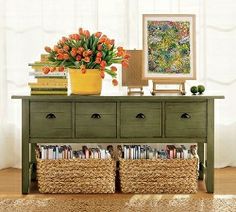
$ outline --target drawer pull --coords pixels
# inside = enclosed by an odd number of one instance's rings
[[[92,114],[91,118],[96,119],[100,119],[101,117],[101,115],[97,113],[93,113],[95,114]]]
[[[140,113],[136,115],[136,118],[139,119],[145,119],[145,115],[142,113]]]
[[[52,113],[50,113],[46,115],[46,119],[55,119],[57,117]]]
[[[181,116],[182,119],[190,119],[192,117],[187,113],[183,113]]]

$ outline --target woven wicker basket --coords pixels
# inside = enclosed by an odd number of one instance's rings
[[[67,159],[49,160],[45,160],[37,159],[37,175],[39,191],[42,193],[115,193],[115,161],[110,159]]]
[[[197,175],[198,177],[197,166],[198,161],[195,157],[194,159],[160,159],[148,160],[144,159],[138,160],[126,160],[120,159],[120,169],[119,173],[120,175],[121,191],[124,193],[197,193]]]

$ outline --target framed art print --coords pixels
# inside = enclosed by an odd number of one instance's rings
[[[181,14],[144,14],[143,17],[143,79],[164,80],[183,80],[196,79],[195,42],[195,15]]]

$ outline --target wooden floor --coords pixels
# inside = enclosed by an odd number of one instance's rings
[[[24,196],[22,195],[21,194],[21,171],[20,169],[16,169],[10,168],[11,169],[6,169],[0,170],[0,197],[5,197]],[[227,168],[219,169],[215,169],[215,195],[236,195],[236,168],[228,167]],[[201,196],[208,195],[210,195],[206,193],[205,187],[203,181],[199,181],[199,189],[198,193],[193,195]],[[35,188],[31,188],[31,195],[27,195],[29,196],[33,195],[34,196],[49,196],[44,194],[44,195],[39,193]],[[126,194],[118,194],[116,195],[121,197]],[[72,195],[66,195],[69,196],[74,196]]]

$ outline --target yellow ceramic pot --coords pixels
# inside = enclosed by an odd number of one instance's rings
[[[69,69],[70,82],[71,86],[71,92],[72,94],[89,95],[98,95],[101,93],[102,85],[102,79],[100,75],[100,70],[98,69],[86,69],[86,73],[82,73],[80,69]]]

